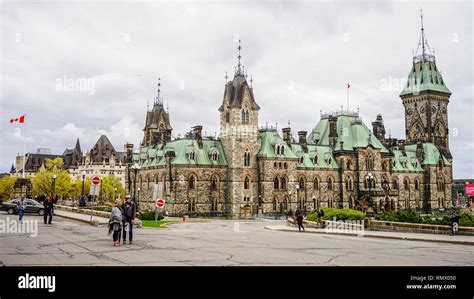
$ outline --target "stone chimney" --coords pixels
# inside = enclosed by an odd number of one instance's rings
[[[329,142],[331,147],[334,148],[335,148],[338,136],[337,129],[337,118],[332,116],[330,116],[328,121],[329,123]]]
[[[197,140],[200,149],[201,147],[202,149],[202,127],[201,125],[197,125],[193,127],[192,128],[192,134],[194,139]]]
[[[385,139],[385,130],[382,115],[380,114],[378,114],[375,121],[373,123],[372,121],[373,132],[374,136],[380,141],[383,142]]]
[[[298,134],[299,139],[298,143],[301,145],[304,152],[307,152],[307,131],[299,131]]]
[[[283,138],[284,142],[285,142],[289,145],[290,145],[292,140],[291,139],[291,128],[289,127],[285,128],[282,129],[283,134]]]

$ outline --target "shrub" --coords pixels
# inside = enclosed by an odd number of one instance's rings
[[[155,212],[140,212],[137,214],[137,218],[141,220],[155,220]],[[159,213],[158,216],[158,220],[160,220],[164,219],[164,217],[163,213]]]
[[[429,216],[421,216],[417,214],[415,210],[403,210],[395,212],[388,212],[376,217],[377,220],[398,222],[419,223],[425,224],[440,225],[451,225],[451,220],[450,216],[437,217]],[[474,226],[474,217],[468,212],[462,212],[460,215],[460,226]]]
[[[365,217],[365,213],[356,210],[350,209],[343,209],[327,208],[323,208],[324,216],[324,220],[333,220],[335,216],[336,220],[363,220]],[[317,211],[312,211],[306,218],[307,220],[312,221],[317,221]]]
[[[463,212],[459,215],[461,216],[460,221],[460,226],[474,226],[474,216],[468,212]]]

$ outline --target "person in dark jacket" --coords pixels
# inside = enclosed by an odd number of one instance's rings
[[[296,215],[296,223],[297,221],[299,232],[300,230],[300,233],[302,228],[304,232],[305,230],[305,229],[303,225],[303,220],[304,218],[302,213],[301,212]]]
[[[122,238],[123,236],[123,244],[127,243],[126,242],[127,236],[127,230],[129,234],[129,244],[133,244],[133,221],[136,215],[136,207],[135,203],[131,200],[131,196],[129,195],[128,194],[125,198],[125,202],[122,206],[123,216],[123,233]]]
[[[460,217],[457,213],[456,211],[453,211],[451,218],[452,223],[451,226],[452,226],[451,235],[453,236],[455,235],[457,230],[458,230]]]
[[[54,205],[53,201],[52,201],[50,196],[46,196],[46,198],[43,203],[44,209],[44,223],[47,224],[52,224],[53,213]],[[48,218],[49,216],[49,220]]]
[[[123,221],[123,215],[121,207],[122,203],[120,199],[115,200],[115,205],[112,209],[111,214],[109,221],[109,234],[113,234],[113,240],[114,244],[112,244],[116,247],[120,246],[120,234],[122,229]]]

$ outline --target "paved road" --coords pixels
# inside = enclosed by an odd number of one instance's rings
[[[431,265],[436,266],[459,265],[474,265],[474,246],[415,241],[362,238],[347,236],[295,233],[266,230],[264,225],[277,225],[284,222],[275,220],[249,221],[233,221],[217,220],[195,223],[190,222],[175,224],[166,229],[137,229],[135,244],[114,248],[105,227],[95,227],[82,223],[57,217],[51,226],[42,225],[41,217],[27,215],[27,219],[39,219],[39,237],[32,237],[28,235],[10,235],[0,234],[0,265],[163,265],[187,266],[192,265],[305,265],[338,266],[391,265],[398,266]],[[0,211],[0,221],[5,221],[7,215]]]

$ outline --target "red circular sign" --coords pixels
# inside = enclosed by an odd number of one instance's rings
[[[162,208],[165,204],[165,200],[161,199],[157,199],[159,200],[156,200],[156,205],[158,208]]]
[[[92,180],[92,184],[97,185],[99,185],[101,180],[100,179],[100,178],[96,176],[97,177],[93,177]]]

